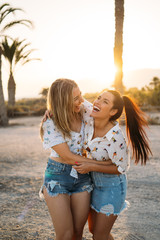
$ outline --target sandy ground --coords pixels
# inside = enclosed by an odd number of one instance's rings
[[[39,135],[39,129],[40,117],[28,117],[11,120],[10,122],[11,126],[6,128],[0,128],[0,239],[36,239],[49,240],[54,239],[54,231],[50,217],[45,202],[39,200],[38,192],[42,183],[43,175],[49,151],[43,150]],[[117,220],[112,231],[116,240],[145,240],[160,240],[160,156],[160,126],[151,126],[148,134],[153,152],[153,156],[147,166],[143,167],[141,165],[135,166],[132,163],[128,175],[128,188],[127,199],[130,203],[130,208],[121,214]],[[84,234],[84,240],[92,239],[86,223]]]

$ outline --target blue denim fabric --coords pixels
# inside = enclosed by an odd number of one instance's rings
[[[41,196],[41,191],[43,194],[43,188],[44,186],[47,190],[48,194],[51,196],[56,196],[59,194],[66,194],[70,195],[74,193],[77,193],[85,191],[91,192],[93,188],[89,174],[79,174],[78,172],[78,179],[74,178],[75,177],[70,176],[70,171],[71,173],[72,166],[68,164],[64,164],[59,162],[57,162],[49,158],[45,172],[44,181],[44,183],[41,189],[40,194]]]
[[[100,212],[109,216],[110,214],[119,215],[121,211],[125,209],[127,206],[127,201],[125,201],[126,195],[127,183],[126,176],[125,174],[115,175],[96,172],[92,172],[91,174],[93,183],[93,188],[94,186],[91,196],[91,208],[93,208],[96,212]]]

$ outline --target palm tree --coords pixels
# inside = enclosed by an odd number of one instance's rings
[[[3,89],[1,77],[2,76],[1,71],[1,66],[0,69],[0,125],[6,126],[7,124],[8,126],[8,120],[6,107],[4,98]],[[0,57],[1,55],[1,46],[0,48]],[[1,65],[1,56],[0,58],[0,67]]]
[[[43,88],[40,92],[39,94],[43,97],[41,98],[45,98],[46,100],[47,96],[48,93],[49,89],[49,88]]]
[[[114,53],[114,63],[116,68],[116,72],[115,76],[114,85],[115,89],[121,92],[122,94],[124,91],[124,87],[122,79],[123,79],[123,61],[122,57],[123,51],[123,31],[124,13],[124,0],[115,0],[115,34]]]
[[[160,79],[157,77],[153,77],[152,81],[148,84],[152,86],[154,90],[157,90],[160,86]]]
[[[30,27],[32,26],[32,22],[28,20],[24,19],[17,20],[9,22],[6,23],[7,18],[12,14],[14,14],[18,11],[23,11],[22,9],[18,8],[12,8],[10,4],[9,3],[5,3],[5,4],[0,5],[0,37],[2,37],[4,35],[5,31],[14,26],[18,24],[22,24],[28,27]],[[8,124],[8,120],[6,107],[4,98],[2,82],[1,66],[2,68],[1,53],[2,55],[1,46],[0,49],[0,125],[5,126],[9,125]]]
[[[2,48],[2,53],[9,63],[10,69],[10,74],[8,82],[8,105],[14,106],[15,105],[15,101],[16,85],[14,78],[14,73],[15,67],[19,64],[23,65],[33,60],[39,60],[41,59],[35,58],[29,58],[30,54],[36,49],[27,49],[30,45],[30,43],[25,43],[26,40],[25,39],[20,41],[18,39],[12,40],[11,39],[12,43],[10,45],[6,36],[1,44]]]

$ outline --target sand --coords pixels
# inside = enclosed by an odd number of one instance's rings
[[[24,117],[10,120],[10,126],[6,128],[0,128],[0,239],[36,239],[49,240],[54,239],[54,231],[48,210],[44,201],[40,201],[38,193],[43,180],[43,175],[47,159],[49,155],[49,151],[43,150],[41,141],[39,137],[39,131],[40,117]],[[130,208],[122,213],[117,220],[112,231],[115,240],[136,240],[140,239],[151,240],[160,240],[160,157],[160,126],[150,126],[148,134],[151,144],[153,155],[145,167],[140,165],[136,166],[132,163],[128,174],[128,186],[127,199],[130,203]],[[91,235],[86,224],[84,232],[84,240],[92,239]]]

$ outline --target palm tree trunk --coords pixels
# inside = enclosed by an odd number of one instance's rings
[[[124,91],[124,87],[122,79],[123,79],[123,61],[122,57],[123,51],[123,31],[124,13],[124,0],[115,0],[115,33],[114,58],[114,62],[116,69],[115,79],[114,82],[114,86],[116,90],[120,91],[120,93],[123,93]]]
[[[8,82],[8,105],[10,106],[14,106],[15,104],[15,98],[16,86],[12,72],[10,72],[10,76]]]
[[[8,124],[7,110],[6,107],[4,99],[3,89],[2,82],[2,78],[1,69],[2,65],[1,58],[2,53],[1,52],[1,46],[0,49],[0,125],[5,126],[9,125]]]

